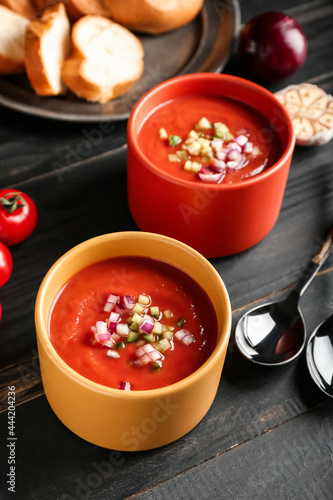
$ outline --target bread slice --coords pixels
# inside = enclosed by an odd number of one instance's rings
[[[70,49],[70,25],[64,5],[61,3],[45,9],[40,19],[36,19],[28,24],[26,31],[24,51],[25,49],[25,63],[27,75],[31,85],[38,95],[45,96],[64,94],[67,90],[61,78],[61,72],[63,61],[68,56]]]
[[[72,41],[73,51],[71,57],[64,62],[62,76],[64,82],[76,95],[91,101],[106,102],[126,92],[140,77],[144,68],[144,52],[143,47],[139,39],[125,28],[104,17],[95,15],[87,15],[76,22],[72,29]]]
[[[16,73],[24,72],[24,35],[26,27],[29,23],[28,19],[14,12],[2,5],[0,5],[0,74],[6,75]]]
[[[195,18],[203,6],[204,0],[119,0],[72,0],[78,10],[86,14],[97,14],[111,18],[114,21],[132,30],[142,32],[147,32],[153,34],[157,34],[172,30],[188,23]]]
[[[109,0],[71,0],[72,5],[79,11],[83,13],[83,15],[99,15],[103,17],[109,17],[109,10],[108,6]]]
[[[45,11],[48,8],[56,4],[61,3],[61,0],[0,0],[1,1],[32,1],[36,12],[41,13]],[[76,21],[85,14],[80,11],[78,11],[72,1],[73,0],[67,0],[63,2],[66,9],[68,17],[71,21]]]
[[[14,12],[15,12],[31,20],[36,16],[36,10],[32,2],[32,0],[0,0],[0,4],[1,4],[7,7]]]

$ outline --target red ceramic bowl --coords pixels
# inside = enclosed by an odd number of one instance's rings
[[[166,235],[182,241],[209,258],[226,256],[240,252],[254,245],[264,238],[273,227],[279,215],[295,143],[295,135],[290,117],[284,108],[271,92],[252,82],[230,75],[210,73],[199,73],[176,77],[156,86],[143,96],[132,111],[128,124],[128,195],[130,211],[140,229]],[[232,98],[251,106],[257,110],[269,120],[268,124],[279,138],[281,145],[281,154],[277,161],[269,168],[257,176],[231,184],[209,184],[198,181],[179,179],[174,174],[164,171],[146,157],[139,146],[138,133],[148,115],[158,106],[172,99],[197,94]],[[205,115],[204,110],[199,110],[198,120]]]

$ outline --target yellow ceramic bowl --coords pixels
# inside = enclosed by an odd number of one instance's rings
[[[150,449],[167,444],[181,437],[195,427],[208,411],[216,394],[226,353],[231,327],[231,308],[227,291],[219,275],[210,263],[196,251],[184,244],[165,236],[141,232],[121,232],[101,236],[91,239],[71,249],[54,264],[45,277],[38,292],[35,309],[35,320],[42,379],[45,393],[51,407],[60,420],[77,435],[94,444],[108,448],[123,451],[136,451]],[[49,318],[55,298],[62,287],[72,276],[82,269],[98,261],[114,257],[133,255],[133,248],[135,256],[144,256],[163,261],[180,269],[189,275],[206,291],[216,311],[218,327],[218,338],[216,347],[206,362],[196,371],[185,379],[166,387],[144,391],[123,391],[106,387],[93,382],[80,375],[67,365],[55,351],[50,341],[48,331]]]

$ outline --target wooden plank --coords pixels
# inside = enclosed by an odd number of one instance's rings
[[[80,163],[122,146],[126,143],[126,121],[93,123],[73,123],[42,119],[0,107],[0,183],[2,187],[15,185],[20,182],[42,174]]]
[[[333,439],[332,417],[333,401],[329,401],[314,411],[273,430],[245,443],[239,445],[166,481],[134,497],[138,500],[162,500],[172,498],[183,500],[190,498],[199,498],[203,500],[215,498],[222,500],[237,499],[237,500],[262,499],[278,500],[282,499],[329,500],[333,498],[333,468],[331,443]],[[103,499],[102,494],[95,494],[92,498]]]
[[[23,403],[41,395],[44,394],[40,373],[37,349],[33,349],[30,353],[20,359],[19,361],[0,370],[0,413],[6,411],[8,406],[7,402],[8,390],[8,386],[15,386],[16,390],[16,397],[19,404],[23,404]]]

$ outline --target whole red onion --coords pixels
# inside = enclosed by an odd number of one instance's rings
[[[267,12],[252,18],[243,28],[240,34],[239,41],[239,56],[244,65],[256,76],[265,81],[272,81],[282,79],[294,73],[305,61],[307,54],[308,42],[302,29],[298,23],[292,18],[281,12]]]

